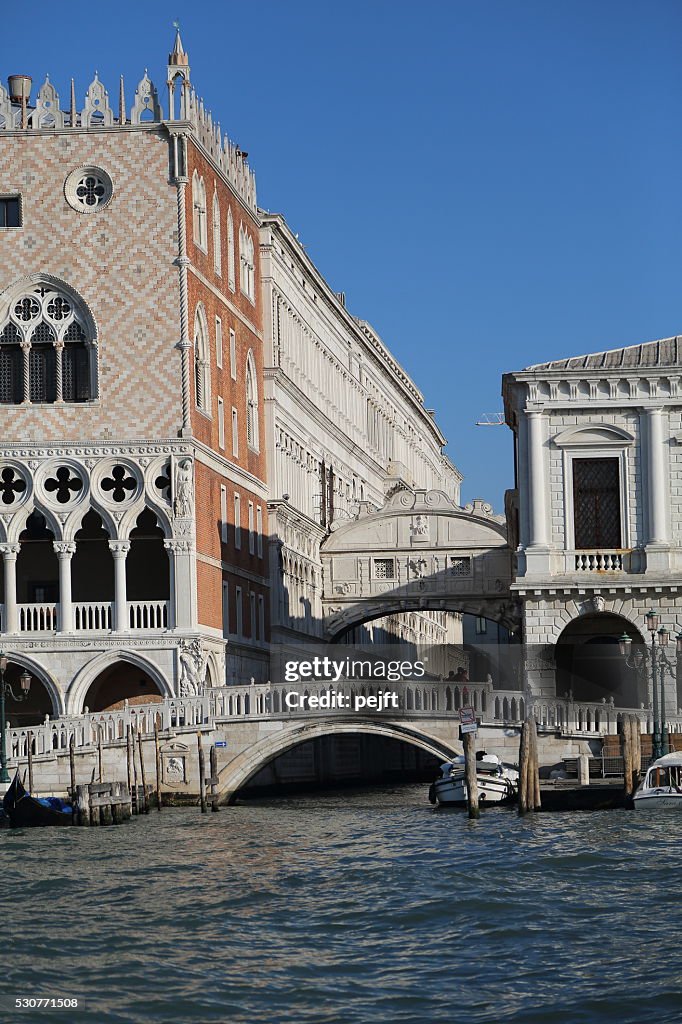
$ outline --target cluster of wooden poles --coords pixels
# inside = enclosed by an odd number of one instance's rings
[[[520,739],[518,812],[520,816],[530,811],[537,811],[541,809],[537,735],[537,728],[534,716],[530,715],[523,723]],[[463,735],[468,814],[470,818],[478,818],[480,813],[476,767],[476,754],[475,733],[469,732]]]

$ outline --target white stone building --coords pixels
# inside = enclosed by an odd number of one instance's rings
[[[637,673],[625,665],[616,641],[625,633],[636,643],[651,642],[644,616],[653,607],[674,636],[682,627],[682,393],[679,388],[682,338],[668,339],[536,365],[503,377],[506,422],[514,432],[516,488],[507,494],[507,514],[518,563],[513,588],[522,604],[523,633],[528,652],[528,680],[533,691],[548,708],[565,697],[594,703],[591,722],[601,703],[648,710],[653,696],[645,672]],[[680,703],[674,669],[665,676],[665,701],[668,717],[675,717]],[[674,662],[674,642],[668,649]]]
[[[279,643],[322,637],[320,546],[333,524],[353,517],[362,503],[377,509],[399,488],[440,489],[458,503],[462,476],[443,452],[445,441],[415,384],[398,364],[369,324],[350,315],[343,295],[334,293],[280,215],[262,214],[261,251],[266,352],[264,373],[268,458],[272,596],[272,642]],[[401,640],[411,643],[442,644],[461,643],[460,619],[451,613],[435,611],[380,619],[364,628],[363,633],[378,642]]]

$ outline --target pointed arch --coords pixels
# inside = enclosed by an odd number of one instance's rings
[[[235,251],[234,228],[233,218],[231,208],[228,207],[227,220],[227,249],[228,271],[228,285],[231,291],[235,292]]]
[[[199,303],[196,310],[194,329],[194,368],[195,390],[195,401],[198,408],[205,412],[210,412],[211,404],[210,371],[210,353],[208,335],[208,328],[205,310],[203,304]]]
[[[196,245],[207,252],[206,203],[206,192],[203,178],[198,173],[195,169],[192,178],[193,225],[193,239]]]
[[[64,282],[49,275],[30,275],[7,288],[0,296],[0,404],[15,404],[29,400],[34,403],[81,402],[95,399],[98,395],[97,350],[97,330],[92,314],[78,293]]]
[[[213,248],[214,270],[217,275],[221,277],[222,271],[221,229],[220,210],[220,206],[217,192],[214,188],[213,201],[212,220],[213,242]]]
[[[254,245],[252,237],[243,224],[241,224],[239,241],[240,243],[240,286],[242,293],[246,295],[252,302],[255,298],[255,293],[254,289],[255,279]]]
[[[251,348],[247,354],[245,379],[246,399],[246,415],[247,445],[255,451],[259,451],[259,405],[258,386],[255,362]]]

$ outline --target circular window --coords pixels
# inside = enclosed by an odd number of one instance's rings
[[[104,208],[110,202],[113,192],[113,187],[111,179],[103,169],[92,166],[78,168],[70,173],[65,182],[65,197],[70,206],[79,212],[86,213],[94,213]]]

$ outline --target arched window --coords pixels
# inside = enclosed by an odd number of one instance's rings
[[[195,318],[194,341],[194,364],[195,386],[195,398],[197,407],[203,411],[209,412],[211,399],[210,392],[210,351],[208,341],[208,332],[206,318],[203,306],[200,304],[197,308]]]
[[[203,178],[199,176],[195,169],[192,180],[193,218],[193,238],[195,243],[206,252],[207,250],[206,204],[206,193]]]
[[[15,293],[4,306],[0,306],[0,346],[0,403],[13,404],[28,401],[34,403],[83,402],[96,398],[96,355],[94,331],[91,320],[75,298],[57,285],[44,280]]]
[[[252,301],[254,301],[255,264],[254,261],[254,245],[252,237],[242,225],[240,228],[240,287],[242,292]]]
[[[255,365],[252,351],[250,350],[247,357],[246,366],[246,415],[247,443],[249,447],[257,451],[259,447],[258,408],[258,389]]]
[[[230,208],[228,208],[227,221],[227,248],[228,270],[228,285],[231,290],[235,292],[235,256],[234,227],[232,213]]]
[[[220,276],[222,271],[221,235],[220,208],[217,194],[214,190],[213,203],[213,247],[214,269],[216,274]]]

